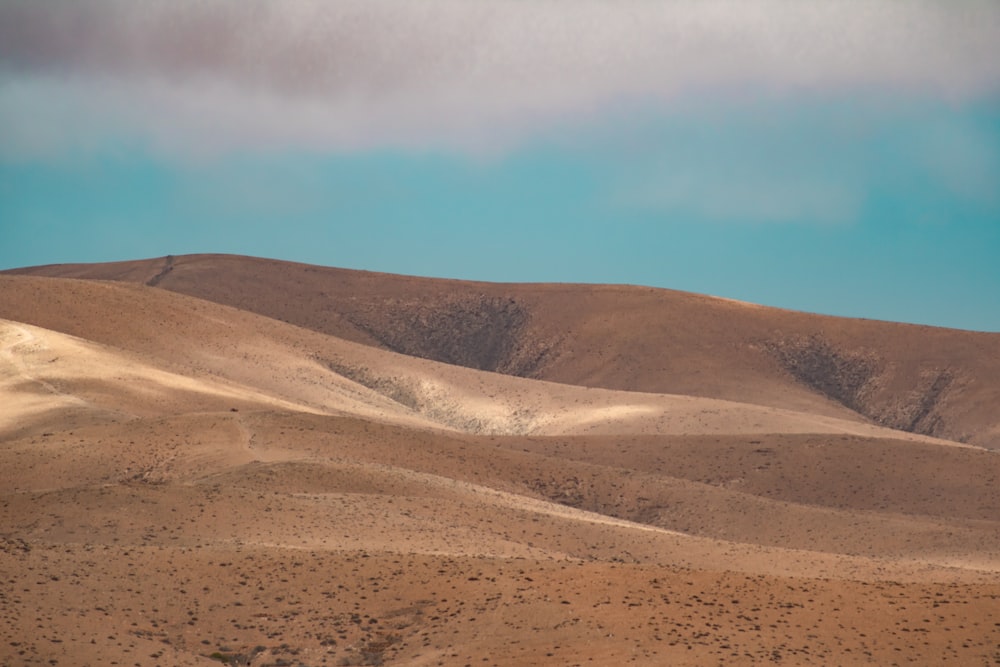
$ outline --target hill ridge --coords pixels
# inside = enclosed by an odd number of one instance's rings
[[[886,427],[1000,448],[1000,420],[988,407],[1000,402],[1000,335],[803,313],[665,289],[615,285],[489,283],[396,275],[229,255],[169,255],[161,258],[104,264],[33,267],[7,272],[143,283],[254,312],[348,340],[417,357],[516,376],[618,390],[703,396],[845,416],[845,409]]]

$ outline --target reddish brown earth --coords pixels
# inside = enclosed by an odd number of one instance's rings
[[[1000,335],[815,316],[648,288],[564,285],[495,285],[392,276],[225,256],[193,256],[106,265],[39,267],[0,277],[0,665],[244,665],[1000,664]]]

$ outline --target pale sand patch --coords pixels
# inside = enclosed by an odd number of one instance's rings
[[[197,378],[163,370],[138,360],[126,353],[71,336],[20,323],[0,319],[0,352],[5,371],[0,383],[4,398],[0,410],[0,429],[13,427],[35,416],[58,408],[79,407],[118,411],[127,414],[152,414],[178,412],[204,407],[204,402],[220,404],[233,401],[274,408],[316,413],[315,409],[268,395],[255,389],[212,378]]]

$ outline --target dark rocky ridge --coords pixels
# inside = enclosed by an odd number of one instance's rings
[[[925,435],[940,436],[947,430],[945,420],[939,409],[954,381],[954,373],[948,368],[927,368],[921,370],[918,382],[907,391],[899,393],[885,390],[892,383],[893,367],[874,351],[862,349],[849,350],[839,349],[819,334],[806,337],[792,337],[768,341],[763,344],[787,372],[801,383],[882,425],[901,430]]]
[[[793,337],[764,343],[783,367],[800,382],[864,415],[871,382],[879,372],[880,362],[874,354],[857,351],[840,351],[819,335],[806,337]]]
[[[386,348],[404,354],[465,367],[523,377],[533,377],[552,349],[552,343],[533,341],[529,331],[530,312],[522,302],[513,298],[481,294],[438,299],[388,302],[382,305],[377,319],[366,317],[362,311],[345,316],[348,321]]]

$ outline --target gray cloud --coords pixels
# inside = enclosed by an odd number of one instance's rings
[[[962,100],[1000,92],[1000,4],[988,0],[953,3],[922,1],[664,0],[285,0],[172,0],[0,0],[0,117],[23,133],[22,138],[0,137],[0,149],[32,151],[31,137],[43,137],[59,111],[32,114],[33,103],[83,109],[75,124],[80,135],[129,130],[165,149],[217,149],[295,145],[334,149],[406,144],[502,145],[538,128],[581,120],[623,104],[674,104],[680,97],[730,91],[803,94],[886,89]]]

